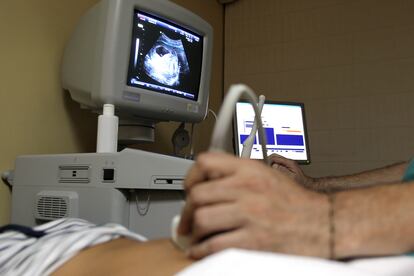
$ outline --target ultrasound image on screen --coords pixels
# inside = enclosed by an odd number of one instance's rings
[[[127,81],[127,85],[151,90],[157,92],[185,98],[196,101],[198,97],[200,81],[203,45],[203,37],[173,23],[137,10],[134,13],[133,30]]]
[[[160,37],[145,57],[144,64],[144,68],[147,75],[153,79],[163,84],[171,86],[177,86],[180,82],[180,74],[184,75],[189,73],[189,67],[183,44],[181,40],[173,40],[163,33],[161,33]]]

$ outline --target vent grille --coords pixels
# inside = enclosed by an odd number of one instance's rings
[[[67,217],[68,215],[68,203],[67,199],[60,197],[43,196],[38,198],[36,206],[37,216],[37,218],[48,220],[61,219],[59,218]]]

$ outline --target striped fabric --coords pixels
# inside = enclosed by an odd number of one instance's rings
[[[19,227],[11,226],[3,228],[0,234],[0,275],[28,275],[32,276],[39,275],[49,275],[64,263],[83,249],[121,237],[127,238],[140,241],[147,241],[144,237],[128,230],[123,226],[116,224],[106,224],[101,226],[97,226],[84,220],[71,218],[69,219],[61,219],[31,228]]]

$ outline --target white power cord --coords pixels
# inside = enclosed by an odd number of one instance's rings
[[[187,159],[189,159],[193,160],[194,156],[194,129],[195,123],[192,123],[191,126],[190,143],[190,151],[189,155]]]
[[[254,120],[253,126],[249,136],[246,139],[243,144],[243,146],[241,156],[243,158],[250,158],[253,146],[256,136],[256,134],[258,126],[257,120]],[[259,115],[260,113],[261,115],[265,100],[265,96],[264,95],[260,95],[259,98],[258,108],[259,110]]]
[[[14,175],[13,170],[8,170],[1,173],[1,178],[6,185],[10,188],[12,188],[13,184]]]
[[[133,193],[135,197],[136,209],[137,211],[140,216],[144,216],[148,213],[151,203],[151,194],[149,190],[148,193],[146,201],[143,206],[142,204],[141,206],[142,202],[140,205],[140,201],[138,197],[138,194],[134,189]]]
[[[213,116],[215,120],[216,123],[217,119],[217,115],[212,109],[208,109],[208,113],[209,111]]]
[[[191,126],[190,143],[190,154],[187,159],[194,159],[194,145],[193,141],[194,133],[194,129],[195,123],[192,123]],[[217,116],[215,112],[211,109],[208,109],[208,113],[211,113],[214,118],[215,122],[217,121]],[[206,118],[208,115],[207,113],[207,115]]]
[[[267,156],[266,143],[266,139],[263,128],[257,98],[255,94],[252,89],[247,86],[243,84],[237,84],[231,86],[227,95],[224,100],[218,116],[218,119],[215,125],[210,146],[209,151],[224,151],[225,147],[226,131],[230,127],[234,112],[237,101],[243,96],[252,104],[255,114],[255,121],[258,124],[259,140],[261,144],[263,154],[263,158],[266,163],[269,164]]]

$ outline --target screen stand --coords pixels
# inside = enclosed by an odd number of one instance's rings
[[[128,145],[140,143],[145,142],[154,142],[155,138],[155,123],[147,120],[133,119],[135,120],[123,120],[121,119],[119,124],[118,137],[118,144],[123,145]]]

